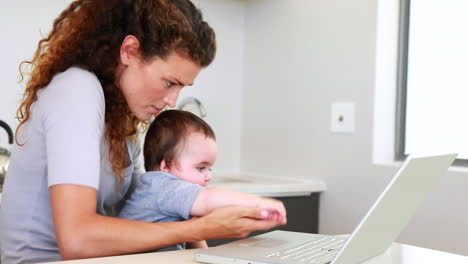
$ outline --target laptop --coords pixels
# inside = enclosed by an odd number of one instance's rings
[[[274,231],[211,248],[202,249],[197,252],[195,258],[197,262],[217,264],[297,264],[302,263],[357,264],[383,253],[394,241],[409,221],[414,213],[446,172],[458,154],[447,154],[432,156],[409,156],[350,236],[346,237],[283,231]]]

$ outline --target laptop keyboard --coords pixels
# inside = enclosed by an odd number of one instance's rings
[[[312,240],[287,248],[266,255],[267,258],[272,257],[282,259],[293,259],[297,261],[306,263],[327,264],[331,262],[337,254],[339,250],[343,245],[347,239],[342,238],[332,237],[324,237]]]

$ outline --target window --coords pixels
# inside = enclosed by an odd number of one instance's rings
[[[459,153],[457,164],[468,164],[468,17],[468,0],[401,0],[400,7],[400,27],[397,104],[396,145],[395,153],[398,159],[403,159],[406,155],[414,153],[425,153],[454,152]]]

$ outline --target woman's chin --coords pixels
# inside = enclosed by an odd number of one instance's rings
[[[153,114],[148,112],[144,113],[134,113],[134,115],[138,120],[143,121],[149,121],[153,116]]]

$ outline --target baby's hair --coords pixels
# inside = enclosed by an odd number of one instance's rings
[[[190,112],[181,110],[167,110],[160,113],[151,124],[146,134],[144,145],[144,153],[145,167],[146,171],[158,170],[160,165],[163,160],[169,162],[173,161],[177,158],[178,152],[182,147],[184,142],[188,135],[195,132],[200,133],[210,139],[216,140],[215,134],[209,125],[203,120],[201,118]]]

